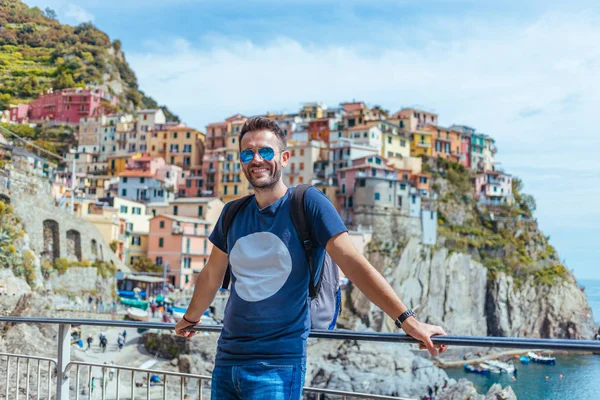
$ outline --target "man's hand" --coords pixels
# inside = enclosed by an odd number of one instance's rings
[[[190,323],[186,321],[183,318],[176,324],[175,329],[176,334],[184,337],[188,339],[192,337],[196,334],[196,331],[186,331],[185,329],[189,327],[197,325],[197,324]],[[199,321],[198,324],[200,323]]]
[[[413,317],[410,317],[402,323],[402,330],[410,336],[422,342],[419,346],[420,349],[427,349],[431,355],[434,357],[446,351],[448,347],[447,345],[434,345],[430,338],[436,335],[447,335],[443,328],[438,326],[428,324],[420,322]]]

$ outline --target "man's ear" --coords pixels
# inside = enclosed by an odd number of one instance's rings
[[[290,156],[290,152],[288,150],[285,150],[281,151],[281,163],[284,168],[287,164],[289,160]]]

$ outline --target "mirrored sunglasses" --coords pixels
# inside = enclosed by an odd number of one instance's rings
[[[274,157],[275,153],[273,148],[269,147],[263,147],[258,149],[258,154],[263,160],[267,161],[271,161]],[[255,151],[251,149],[246,149],[240,152],[240,159],[242,163],[246,164],[250,162],[254,157]]]

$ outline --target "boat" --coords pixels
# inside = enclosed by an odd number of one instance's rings
[[[142,310],[138,308],[133,307],[129,307],[127,310],[127,316],[131,319],[133,320],[147,322],[148,320],[148,315],[147,311]]]
[[[486,363],[480,363],[479,365],[482,369],[487,370],[490,372],[488,373],[500,374],[501,372],[501,370]]]
[[[556,363],[556,359],[555,357],[547,356],[542,356],[540,353],[528,352],[527,355],[533,362],[550,365],[555,365]]]
[[[521,355],[520,358],[521,363],[524,364],[529,364],[531,360],[530,359],[530,358],[524,355]]]
[[[511,361],[511,363],[507,363],[497,360],[490,360],[486,362],[486,363],[491,366],[500,369],[501,372],[508,373],[514,373],[515,369],[515,368]]]
[[[468,364],[464,364],[464,367],[465,371],[473,373],[475,373],[483,375],[489,375],[490,373],[490,371]]]
[[[148,307],[148,302],[144,301],[137,300],[124,298],[120,298],[120,301],[123,305],[140,309],[145,311]]]

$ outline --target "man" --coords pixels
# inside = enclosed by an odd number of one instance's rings
[[[287,188],[282,181],[282,171],[287,165],[290,155],[286,148],[286,136],[276,123],[266,118],[256,117],[246,121],[239,135],[240,159],[243,172],[252,186],[256,196],[236,216],[228,230],[226,239],[222,234],[222,213],[210,237],[214,247],[207,263],[197,279],[191,303],[182,319],[176,324],[176,333],[188,338],[195,334],[184,330],[198,323],[203,312],[209,307],[222,283],[229,261],[232,269],[231,293],[226,309],[213,373],[212,388],[212,399],[300,399],[304,382],[306,355],[306,343],[310,329],[310,299],[308,295],[309,271],[304,251],[291,219],[290,200],[294,188]],[[306,209],[318,247],[317,252],[322,256],[326,250],[350,280],[372,301],[394,320],[409,315],[407,307],[403,304],[386,281],[354,247],[340,218],[330,201],[318,190],[311,188],[306,193]],[[409,316],[401,325],[405,332],[423,343],[432,355],[445,351],[446,346],[434,346],[430,339],[431,335],[445,335],[443,328],[422,323]]]

